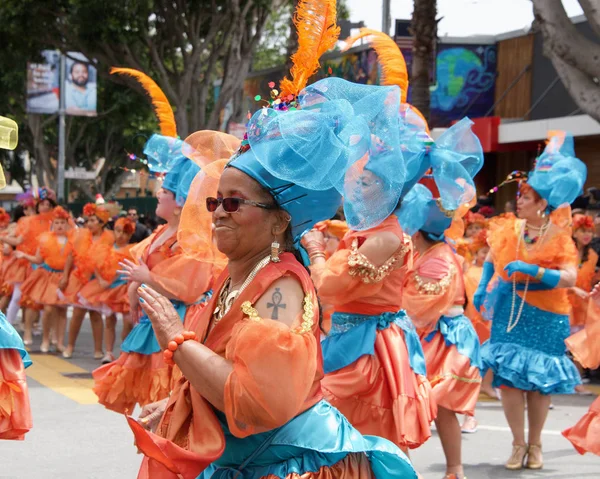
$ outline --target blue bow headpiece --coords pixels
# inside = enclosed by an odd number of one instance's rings
[[[527,182],[541,197],[547,201],[550,208],[555,209],[564,204],[570,204],[580,195],[587,176],[587,169],[585,164],[575,157],[573,135],[561,133],[551,137],[544,151],[537,159],[533,171],[529,174]]]
[[[195,176],[201,169],[182,154],[183,141],[179,139],[158,134],[154,134],[145,145],[144,152],[148,160],[149,169],[153,172],[158,173],[166,173],[163,182],[162,187],[174,194],[179,205],[182,206],[187,198],[188,191]]]
[[[389,208],[389,214],[382,213],[385,205],[376,199],[383,197],[376,186],[377,194],[371,196],[359,194],[356,199],[350,194],[365,167],[365,157],[370,162],[384,158],[385,154],[398,147],[397,131],[386,137],[384,128],[389,121],[397,123],[397,115],[387,117],[385,112],[394,108],[397,113],[400,92],[396,87],[383,87],[358,85],[336,78],[328,78],[313,84],[305,89],[298,99],[298,109],[281,110],[274,108],[264,108],[254,114],[248,125],[247,148],[230,162],[228,166],[237,168],[256,180],[274,196],[276,203],[291,214],[293,234],[295,241],[318,222],[332,217],[341,203],[342,194],[350,204],[358,198],[358,213],[347,218],[351,226],[385,219],[393,210],[398,200]],[[381,136],[372,134],[374,129],[382,132]],[[398,103],[393,107],[394,95],[398,98]]]
[[[424,185],[417,184],[407,193],[397,214],[401,226],[406,233],[412,235],[417,231],[422,230],[441,240],[446,229],[451,225],[455,210],[469,202],[475,197],[476,191],[473,179],[482,167],[484,158],[481,144],[471,129],[472,122],[466,117],[444,132],[434,144],[426,141],[422,144],[424,154],[428,157],[432,172],[432,178],[437,190],[436,195]]]

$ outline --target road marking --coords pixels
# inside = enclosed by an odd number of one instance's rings
[[[44,386],[80,404],[97,404],[97,396],[92,392],[93,380],[68,378],[62,374],[87,373],[88,371],[60,358],[55,356],[32,354],[31,357],[33,364],[26,371],[27,375]]]

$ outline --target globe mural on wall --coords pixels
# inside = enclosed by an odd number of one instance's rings
[[[435,126],[446,126],[451,122],[464,116],[481,117],[485,115],[494,104],[494,88],[496,72],[496,47],[492,45],[483,46],[479,45],[441,45],[437,58],[437,82],[431,89],[431,123]]]

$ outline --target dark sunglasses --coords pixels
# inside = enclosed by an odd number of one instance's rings
[[[206,197],[206,207],[209,212],[215,212],[219,205],[222,205],[225,212],[230,213],[239,211],[240,205],[244,204],[261,208],[266,209],[274,209],[275,206],[235,197],[222,198]]]

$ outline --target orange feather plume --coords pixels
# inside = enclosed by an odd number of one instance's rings
[[[290,95],[297,96],[305,87],[309,78],[316,73],[320,66],[319,59],[327,51],[335,46],[341,30],[336,21],[337,15],[336,0],[299,0],[294,17],[294,22],[298,35],[298,48],[291,58],[293,64],[290,72],[292,79],[284,78],[280,84],[280,95],[285,98]]]
[[[350,37],[345,40],[346,45],[343,51],[347,50],[360,39],[369,36],[371,45],[377,54],[382,74],[381,83],[384,85],[397,85],[401,88],[402,102],[406,102],[409,82],[406,63],[403,55],[400,49],[393,39],[382,32],[366,28],[361,28],[358,34]]]
[[[166,96],[159,86],[148,76],[144,73],[134,69],[112,67],[109,74],[121,74],[134,77],[141,85],[150,97],[155,110],[156,115],[159,121],[160,130],[162,135],[176,138],[177,134],[175,118],[172,108]]]

